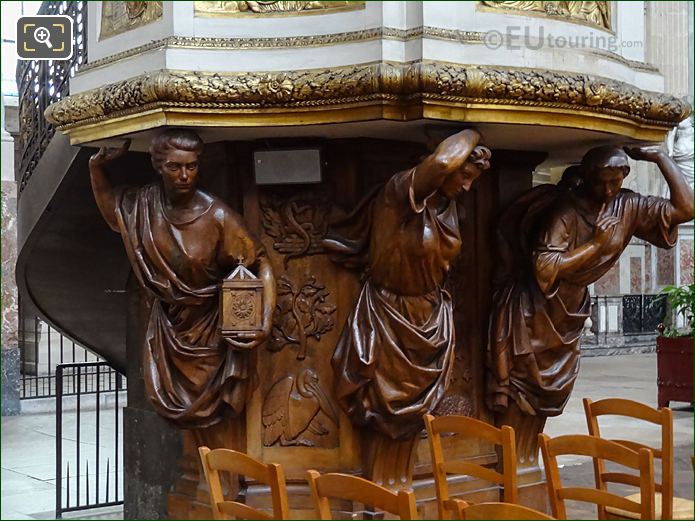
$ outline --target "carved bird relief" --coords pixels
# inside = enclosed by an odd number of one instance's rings
[[[273,385],[266,396],[262,411],[262,420],[264,427],[264,446],[271,446],[279,442],[280,446],[315,446],[314,442],[302,436],[307,432],[319,436],[325,436],[331,432],[331,426],[323,423],[319,418],[320,410],[332,422],[334,427],[338,425],[338,416],[334,408],[319,385],[319,379],[316,373],[311,369],[304,369],[297,377],[290,375],[280,380]]]

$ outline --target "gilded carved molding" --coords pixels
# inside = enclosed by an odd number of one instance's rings
[[[486,32],[474,31],[466,31],[427,26],[405,29],[386,27],[379,27],[346,32],[316,35],[305,35],[277,37],[211,37],[171,36],[136,47],[93,61],[81,67],[80,72],[84,73],[99,67],[111,65],[116,61],[140,55],[155,50],[164,50],[168,48],[203,49],[248,50],[286,48],[297,48],[320,47],[369,41],[379,39],[405,42],[424,38],[468,44],[484,44]],[[595,48],[587,50],[587,54],[611,60],[634,69],[650,72],[658,72],[657,68],[645,63],[627,59],[614,52],[602,49]]]
[[[572,22],[579,22],[609,30],[611,29],[611,14],[610,1],[546,1],[524,0],[481,0],[480,5],[488,9],[496,11],[512,12],[520,15],[537,14],[555,18],[560,18]]]
[[[435,62],[416,62],[408,64],[381,63],[325,69],[298,70],[285,72],[223,73],[164,71],[143,75],[70,96],[48,107],[44,115],[52,123],[69,129],[74,126],[149,109],[172,107],[185,107],[197,109],[234,110],[338,106],[358,102],[412,103],[419,99],[447,103],[520,106],[600,113],[618,116],[631,121],[669,127],[684,119],[690,112],[690,105],[669,95],[645,91],[623,82],[584,74],[487,66],[468,66]]]

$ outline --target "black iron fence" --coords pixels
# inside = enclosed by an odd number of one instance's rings
[[[56,441],[56,517],[60,518],[63,513],[123,504],[122,465],[122,408],[126,403],[126,379],[96,355],[31,313],[25,312],[20,301],[21,396],[23,400],[55,397]]]
[[[87,54],[87,1],[45,1],[37,13],[40,15],[53,15],[58,14],[70,16],[73,20],[74,51],[71,60],[18,60],[16,75],[20,103],[19,110],[20,129],[19,140],[19,153],[16,163],[18,190],[22,192],[35,169],[55,132],[54,127],[43,116],[45,109],[51,104],[69,95],[69,82],[81,65],[86,64]]]
[[[666,298],[664,294],[636,294],[632,295],[600,296],[591,296],[591,328],[584,333],[589,336],[596,336],[599,341],[610,336],[655,334],[657,326],[665,320],[668,310]]]
[[[59,364],[85,362],[101,362],[100,358],[89,350],[67,337],[38,317],[24,313],[20,307],[20,328],[19,333],[21,378],[20,391],[20,399],[31,399],[52,397],[56,395],[56,369]],[[83,394],[96,392],[98,385],[87,375],[82,375],[81,388]],[[69,388],[65,390],[65,394],[75,394],[76,385],[74,382]]]
[[[623,295],[623,334],[655,333],[658,325],[665,321],[667,310],[667,300],[665,295],[661,294],[639,294],[635,295]]]
[[[125,403],[125,378],[105,362],[59,364],[55,371],[56,395],[56,518],[61,518],[64,513],[123,504],[122,439],[122,407]],[[74,400],[74,406],[67,401]]]

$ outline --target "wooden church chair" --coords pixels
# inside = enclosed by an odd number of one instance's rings
[[[204,446],[198,448],[210,494],[212,512],[215,520],[227,519],[232,516],[238,519],[289,519],[288,501],[284,473],[282,467],[277,464],[265,464],[243,453],[229,449],[216,449],[212,450]],[[270,487],[273,509],[273,516],[238,501],[225,500],[220,477],[220,473],[225,471],[235,475],[246,476],[258,481]]]
[[[652,451],[655,459],[661,460],[661,483],[655,483],[655,519],[693,519],[695,505],[693,501],[673,496],[674,455],[673,450],[673,413],[668,407],[656,409],[635,401],[624,399],[604,399],[596,402],[584,397],[584,409],[589,432],[591,436],[601,437],[598,416],[611,415],[627,417],[659,425],[661,430],[661,448],[648,446],[631,440],[611,440],[634,450],[646,448]],[[606,473],[601,459],[594,459],[595,474],[603,477],[604,484],[611,482],[635,486],[638,478],[634,475],[618,472]],[[635,519],[635,513],[609,507],[603,512],[599,512],[599,520],[608,517],[626,519]],[[639,492],[626,497],[639,502]]]
[[[413,520],[418,519],[417,514],[415,496],[411,490],[401,490],[394,492],[386,488],[360,477],[346,474],[334,473],[321,474],[314,470],[307,471],[309,485],[318,515],[320,520],[332,520],[329,498],[333,498],[354,501],[368,506],[377,508],[405,520]]]
[[[447,475],[455,474],[472,476],[501,486],[503,490],[503,498],[506,503],[517,503],[517,492],[516,450],[514,430],[508,426],[503,426],[499,429],[485,422],[465,416],[445,416],[437,417],[427,414],[424,418],[429,440],[436,490],[439,518],[446,519],[446,511],[456,511],[456,505],[449,497],[447,479]],[[466,437],[481,439],[492,443],[501,448],[503,468],[502,473],[482,465],[463,461],[446,461],[443,452],[441,438],[442,433],[452,433]]]
[[[601,511],[601,507],[611,507],[636,513],[638,519],[654,519],[654,486],[653,453],[644,447],[636,451],[618,443],[593,436],[581,435],[568,435],[551,438],[542,433],[538,437],[543,458],[551,507],[553,516],[559,519],[567,519],[565,500],[571,500],[592,503]],[[637,483],[641,491],[640,502],[606,491],[602,483],[603,477],[599,475],[596,488],[578,487],[563,487],[558,468],[557,457],[565,455],[580,455],[607,460],[639,471]]]

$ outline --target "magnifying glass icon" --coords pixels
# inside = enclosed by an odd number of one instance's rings
[[[42,26],[38,26],[34,31],[34,37],[37,42],[44,44],[50,49],[52,49],[52,45],[50,41],[50,31],[46,28]]]

